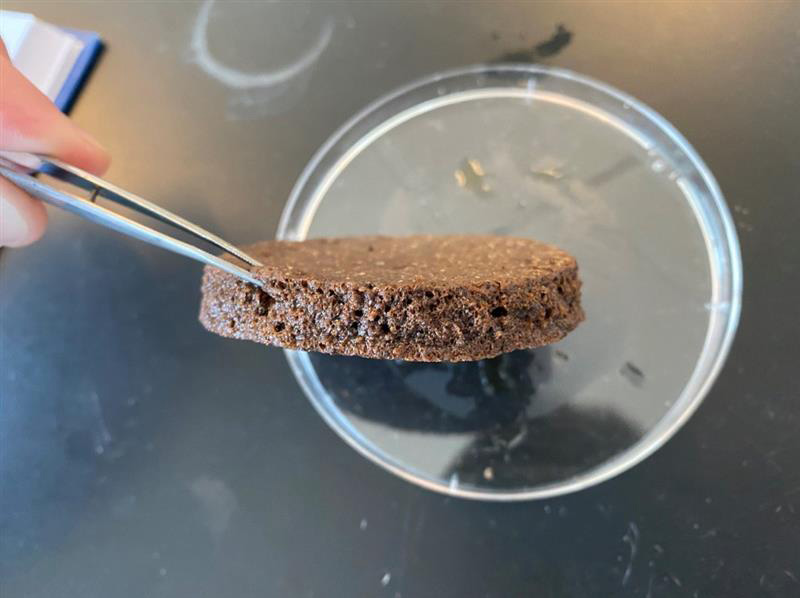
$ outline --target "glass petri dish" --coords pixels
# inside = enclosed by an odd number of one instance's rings
[[[559,344],[467,364],[426,364],[360,359],[287,351],[289,363],[304,391],[326,422],[356,450],[391,472],[428,489],[462,497],[492,500],[518,500],[550,497],[582,489],[619,474],[645,458],[672,436],[697,408],[719,372],[732,341],[740,314],[742,267],[735,227],[715,179],[692,147],[667,121],[637,100],[602,83],[571,72],[538,66],[492,65],[437,74],[386,95],[352,118],[325,143],[299,178],[283,214],[278,233],[280,239],[367,234],[488,233],[530,237],[557,244],[578,258],[587,320]]]

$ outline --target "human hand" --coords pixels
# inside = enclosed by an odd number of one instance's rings
[[[12,65],[4,44],[0,40],[0,151],[26,152],[50,156],[71,164],[99,176],[107,169],[110,159],[108,152],[60,111],[57,107]],[[23,246],[36,241],[44,232],[47,222],[47,215],[43,204],[30,196],[4,178],[0,177],[0,246]]]

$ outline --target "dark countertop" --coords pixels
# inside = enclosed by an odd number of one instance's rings
[[[713,170],[734,212],[743,252],[745,287],[741,325],[725,370],[697,414],[668,444],[643,463],[608,483],[561,499],[508,505],[460,501],[418,489],[372,465],[339,440],[305,400],[279,351],[205,334],[195,319],[200,266],[55,211],[47,238],[32,248],[0,252],[0,589],[5,597],[349,596],[796,596],[800,594],[800,394],[796,370],[800,361],[798,141],[800,137],[800,6],[793,3],[405,3],[231,4],[210,14],[208,46],[221,62],[248,71],[274,70],[292,63],[318,41],[325,47],[314,64],[286,83],[256,92],[240,89],[247,82],[218,69],[216,80],[201,69],[191,45],[199,3],[6,3],[50,21],[100,32],[109,45],[72,115],[111,149],[115,159],[108,178],[240,243],[271,236],[294,180],[317,147],[349,115],[392,88],[437,70],[512,56],[576,70],[622,88],[659,111],[683,132]]]

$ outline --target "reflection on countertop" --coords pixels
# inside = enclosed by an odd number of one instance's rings
[[[596,407],[582,406],[564,397],[555,401],[537,396],[537,388],[552,378],[554,362],[570,358],[563,351],[545,348],[517,351],[486,360],[462,363],[420,363],[374,360],[317,354],[309,355],[316,374],[335,405],[355,427],[380,449],[412,470],[421,470],[454,483],[506,489],[520,489],[569,478],[603,462],[636,442],[642,431],[615,411]],[[413,452],[405,449],[412,444],[417,448]]]

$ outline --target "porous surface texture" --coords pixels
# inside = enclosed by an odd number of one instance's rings
[[[200,320],[207,329],[220,335],[300,350],[385,359],[458,362],[488,358],[517,349],[539,347],[560,340],[583,320],[577,264],[573,257],[554,246],[528,239],[479,235],[419,236],[401,237],[363,237],[261,242],[243,249],[265,265],[251,270],[264,283],[260,289],[208,265],[203,274]]]

